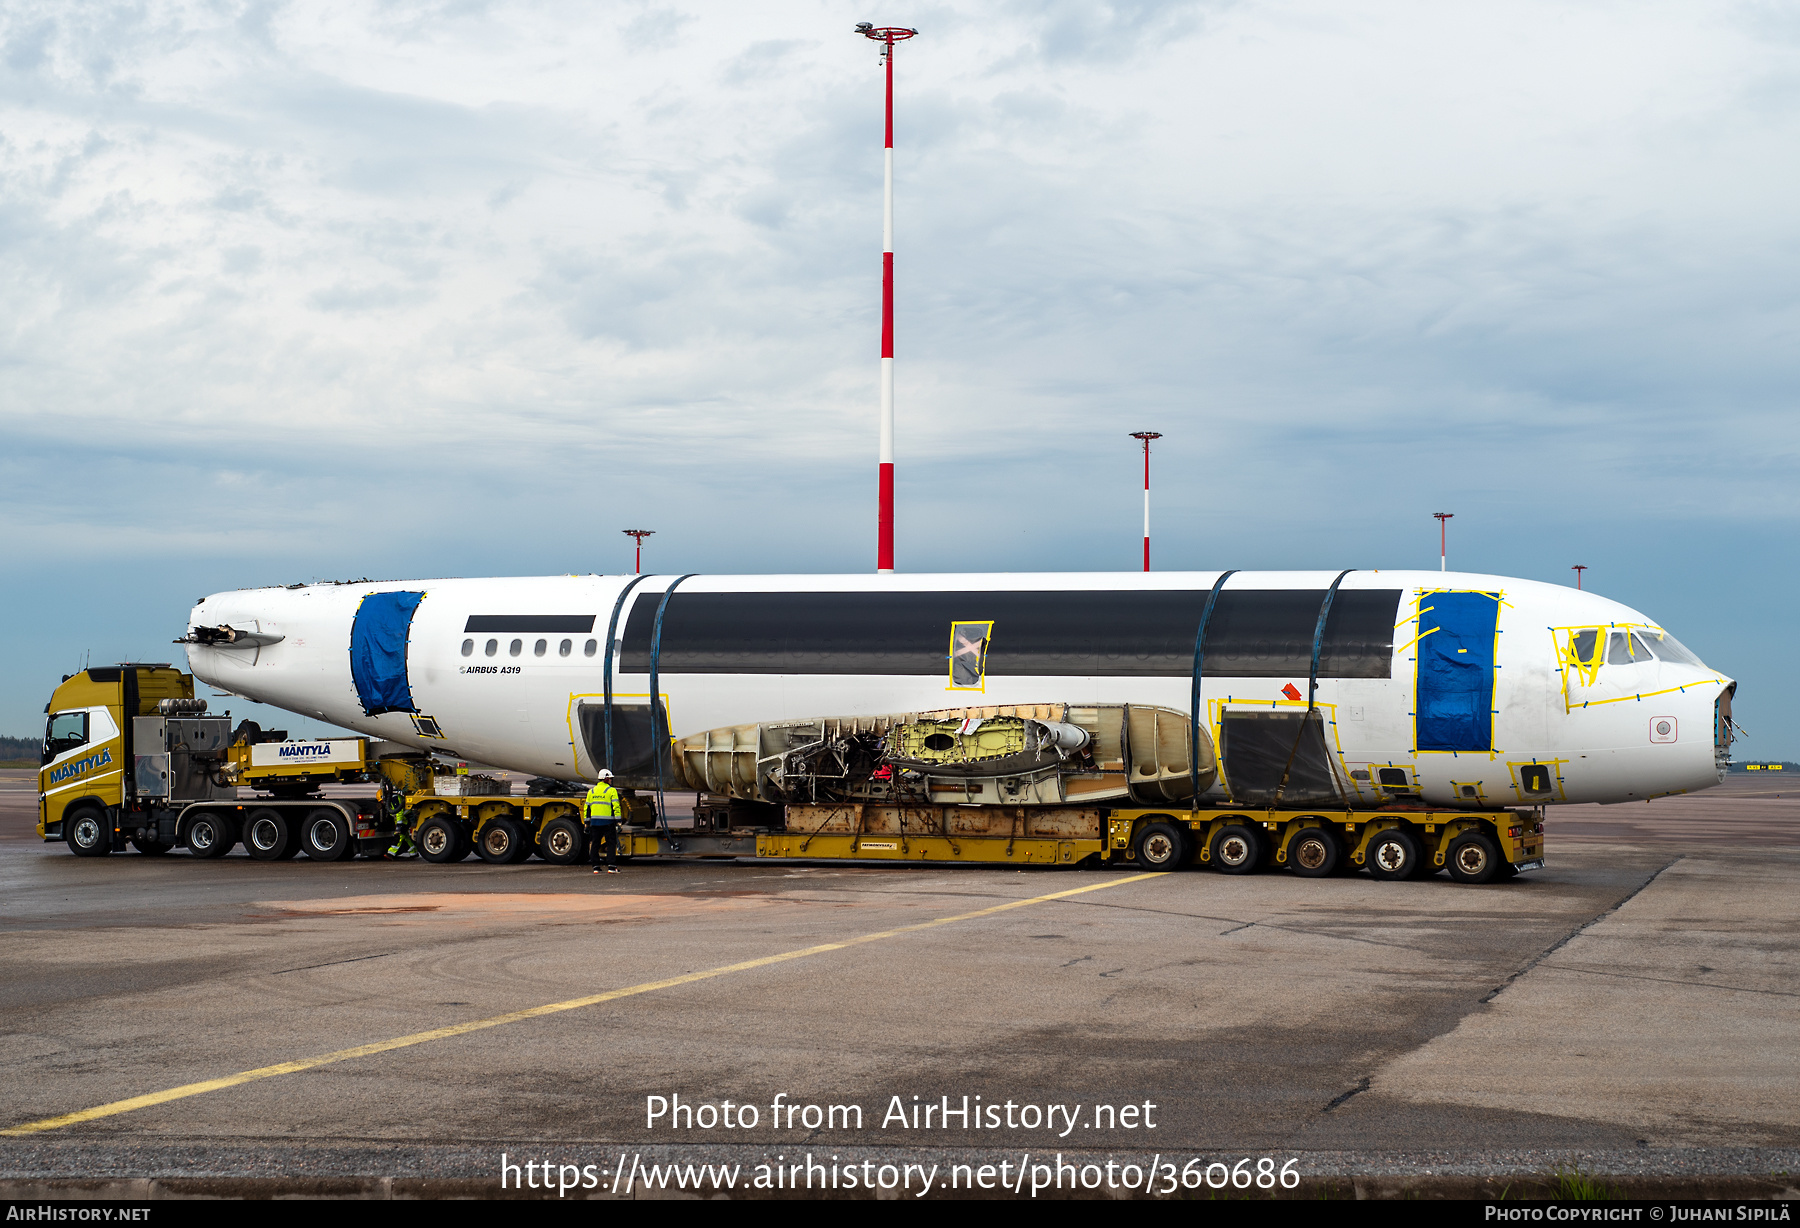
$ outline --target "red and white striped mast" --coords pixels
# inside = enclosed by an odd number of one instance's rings
[[[1132,437],[1142,441],[1144,460],[1144,484],[1143,488],[1144,502],[1143,533],[1143,569],[1146,573],[1151,570],[1150,565],[1150,444],[1153,439],[1162,437],[1160,433],[1151,431],[1132,432]]]
[[[891,573],[894,569],[894,473],[893,182],[893,44],[915,37],[916,30],[893,27],[876,28],[870,23],[857,23],[856,32],[882,44],[881,56],[886,78],[885,119],[881,366],[878,495],[878,572]]]

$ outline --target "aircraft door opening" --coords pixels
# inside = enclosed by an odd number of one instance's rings
[[[1439,592],[1423,594],[1420,601],[1415,718],[1416,747],[1421,751],[1490,751],[1493,739],[1494,680],[1499,594],[1472,592]]]
[[[351,676],[365,715],[374,716],[389,712],[417,713],[419,709],[414,703],[407,674],[407,655],[412,619],[425,594],[421,592],[392,591],[369,593],[360,602],[353,618],[350,641]]]

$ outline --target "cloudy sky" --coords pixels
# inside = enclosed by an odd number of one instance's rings
[[[50,686],[81,660],[167,659],[193,598],[218,589],[317,579],[628,570],[627,527],[655,528],[646,563],[659,571],[863,570],[872,567],[881,167],[879,62],[853,22],[918,26],[900,53],[897,173],[899,561],[904,570],[1131,568],[1139,550],[1134,429],[1158,429],[1156,563],[1166,568],[1434,566],[1437,511],[1452,511],[1452,565],[1563,583],[1584,562],[1590,587],[1645,610],[1739,682],[1750,755],[1800,757],[1795,653],[1800,240],[1800,16],[1777,3],[1417,3],[1368,1],[940,3],[880,11],[855,3],[39,3],[0,6],[0,571],[0,733],[35,736]]]

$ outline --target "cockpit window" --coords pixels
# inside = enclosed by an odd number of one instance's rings
[[[1654,660],[1654,656],[1636,634],[1619,631],[1612,631],[1609,637],[1607,663],[1616,665],[1642,663]]]
[[[1595,664],[1600,631],[1590,628],[1578,630],[1572,633],[1570,641],[1571,657],[1575,662],[1586,665]]]
[[[1639,634],[1654,648],[1657,656],[1666,661],[1672,661],[1704,669],[1704,664],[1694,653],[1666,632],[1654,629],[1647,629]]]

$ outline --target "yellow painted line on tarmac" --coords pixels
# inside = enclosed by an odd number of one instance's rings
[[[1145,873],[1001,904],[977,910],[714,968],[412,1034],[188,1084],[0,1130],[0,1136],[24,1136],[122,1114],[263,1079],[293,1073],[616,1000],[875,942],[885,939],[1163,876],[1159,873]]]

